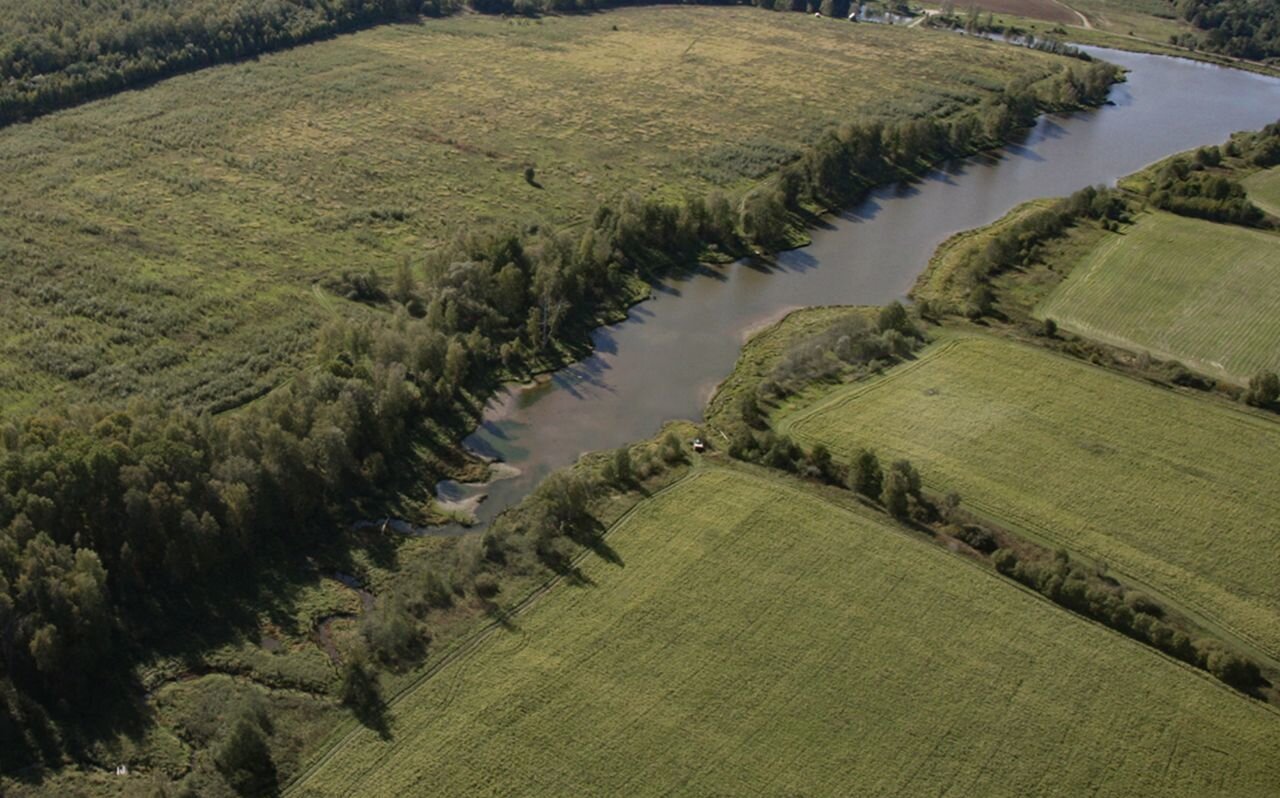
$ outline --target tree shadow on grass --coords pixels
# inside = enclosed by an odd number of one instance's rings
[[[364,705],[352,708],[353,714],[357,720],[365,727],[378,734],[379,738],[384,741],[388,741],[392,739],[388,709],[385,702],[380,700]]]
[[[619,567],[625,567],[625,561],[617,551],[603,537],[599,537],[586,545],[594,553],[606,562]]]
[[[512,612],[501,607],[495,602],[488,600],[484,600],[484,610],[487,617],[500,628],[508,632],[518,632],[522,629],[516,621],[516,615]]]

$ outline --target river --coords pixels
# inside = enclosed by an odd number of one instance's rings
[[[1224,141],[1231,132],[1259,128],[1280,116],[1280,80],[1182,59],[1086,47],[1080,49],[1129,69],[1128,81],[1113,88],[1109,105],[1096,110],[1043,117],[1021,141],[998,152],[955,162],[910,184],[885,187],[814,231],[811,246],[781,254],[769,268],[741,262],[667,280],[655,287],[653,299],[633,307],[625,321],[595,331],[593,356],[556,372],[547,383],[530,388],[512,386],[493,399],[478,430],[464,442],[470,449],[513,465],[520,473],[480,489],[442,483],[441,495],[453,498],[482,490],[489,495],[476,514],[482,525],[523,498],[552,470],[572,463],[583,453],[651,437],[666,419],[699,419],[714,387],[730,372],[748,333],[800,306],[838,304],[883,304],[904,296],[940,242],[955,232],[991,223],[1020,202],[1039,197],[1066,195],[1087,185],[1108,184],[1174,152]],[[463,531],[460,527],[442,527],[445,534]]]

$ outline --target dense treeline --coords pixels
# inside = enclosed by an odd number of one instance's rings
[[[1270,167],[1280,162],[1280,124],[1272,124],[1260,132],[1233,139],[1223,147],[1212,146],[1200,148],[1192,157],[1178,157],[1162,163],[1153,175],[1148,200],[1156,207],[1183,215],[1219,222],[1250,226],[1269,226],[1266,214],[1249,200],[1245,188],[1230,176],[1213,170],[1222,164],[1224,157],[1241,158],[1251,166]]]
[[[361,280],[361,292],[391,308],[371,321],[336,321],[323,331],[318,347],[319,366],[242,411],[211,418],[139,402],[124,408],[76,408],[63,415],[43,415],[0,424],[0,664],[23,700],[0,699],[0,734],[26,727],[41,703],[68,717],[100,690],[113,664],[124,668],[124,651],[146,650],[148,640],[231,597],[233,578],[336,534],[355,499],[375,496],[428,420],[457,433],[502,369],[518,372],[562,338],[580,336],[635,280],[693,262],[708,245],[729,252],[776,246],[803,207],[827,206],[851,199],[867,187],[998,142],[1043,107],[1063,107],[1066,98],[1101,100],[1116,73],[1106,64],[1075,65],[1041,84],[1014,83],[1001,94],[952,119],[848,125],[824,134],[778,175],[738,201],[718,193],[678,204],[629,197],[599,210],[584,230],[464,236],[432,256],[426,276],[401,268],[386,287],[374,276]],[[410,608],[378,615],[365,632],[395,649]],[[910,333],[888,329],[876,332],[887,351],[901,351]],[[448,596],[433,588],[418,610]],[[4,740],[7,752],[21,754],[23,746]],[[577,507],[572,495],[556,506]]]
[[[0,126],[165,76],[275,50],[412,15],[438,15],[458,8],[452,0],[237,0],[172,0],[160,3],[137,0],[5,0],[0,5],[5,27],[0,36]]]
[[[1198,34],[1190,33],[1172,36],[1173,43],[1242,58],[1258,60],[1280,56],[1280,0],[1178,0],[1177,13],[1203,33]]]
[[[1002,547],[995,550],[993,560],[996,569],[1033,589],[1057,603],[1212,674],[1225,683],[1245,691],[1253,690],[1263,681],[1257,664],[1209,639],[1194,639],[1176,624],[1170,623],[1165,609],[1158,603],[1139,593],[1133,592],[1098,571],[1073,560],[1066,551],[1051,553],[1045,550],[1023,544],[1017,547]]]

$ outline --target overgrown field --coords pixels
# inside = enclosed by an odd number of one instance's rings
[[[1120,234],[1107,235],[1036,310],[1037,317],[1054,319],[1061,327],[1091,338],[1163,359],[1181,361],[1197,371],[1242,384],[1260,370],[1280,370],[1280,257],[1280,235],[1154,211]]]
[[[1280,217],[1280,166],[1256,173],[1243,181],[1248,191],[1249,198],[1256,204],[1274,216]]]
[[[1273,487],[1280,468],[1280,425],[1261,415],[1157,388],[1034,348],[994,338],[953,334],[928,350],[917,362],[894,369],[881,379],[844,386],[780,421],[779,427],[807,443],[821,441],[846,460],[863,447],[875,448],[886,461],[901,457],[911,460],[934,491],[959,493],[965,505],[1020,532],[1098,560],[1274,657],[1280,650],[1280,586],[1273,566],[1280,554],[1280,500]]]
[[[950,111],[977,101],[1015,77],[1047,75],[1067,63],[1040,53],[947,35],[738,8],[653,8],[533,21],[471,16],[385,27],[232,65],[210,69],[0,131],[0,168],[6,176],[0,220],[0,407],[23,410],[57,397],[104,400],[139,394],[200,408],[230,406],[276,385],[303,361],[325,319],[361,310],[322,289],[344,273],[389,275],[408,257],[417,269],[424,251],[459,230],[489,224],[573,226],[587,218],[599,201],[628,191],[682,197],[686,192],[742,188],[786,160],[823,128],[841,121]]]
[[[394,705],[389,740],[363,729],[343,742],[291,795],[399,795],[427,785],[442,794],[815,795],[881,794],[1046,795],[1265,795],[1280,777],[1272,752],[1280,743],[1280,716],[1189,669],[1063,611],[947,552],[896,532],[876,515],[840,507],[783,478],[765,478],[737,469],[711,468],[642,504],[608,538],[616,564],[594,557],[584,563],[586,586],[558,586],[531,611]]]

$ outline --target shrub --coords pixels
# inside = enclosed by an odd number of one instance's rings
[[[684,462],[687,458],[681,442],[678,436],[673,432],[669,432],[664,437],[661,450],[662,459],[669,464]]]
[[[803,455],[802,449],[786,436],[778,436],[771,433],[766,433],[766,439],[763,445],[764,453],[763,462],[769,467],[792,472],[796,470],[798,462]]]
[[[976,286],[970,293],[968,302],[965,308],[965,315],[971,319],[979,319],[990,314],[994,307],[995,297],[993,292],[989,286],[984,283]]]
[[[1221,681],[1242,690],[1247,690],[1256,686],[1262,678],[1257,665],[1234,653],[1226,651],[1213,645],[1201,647],[1204,654],[1205,668]]]
[[[880,310],[877,322],[877,329],[882,333],[891,330],[895,330],[901,333],[908,333],[914,330],[906,310],[900,302],[894,301]]]
[[[378,605],[362,617],[360,629],[369,649],[378,659],[388,663],[399,663],[410,657],[418,648],[422,641],[416,623],[400,600],[379,600]]]
[[[880,497],[883,487],[883,473],[877,456],[872,450],[862,449],[856,457],[851,467],[850,480],[850,487],[859,494],[874,499]]]
[[[823,443],[817,443],[810,452],[808,458],[810,464],[818,477],[827,482],[837,482],[837,469],[829,449]]]
[[[997,550],[998,544],[993,535],[980,525],[966,524],[956,533],[956,537],[978,551],[984,553],[989,554]]]
[[[743,393],[739,400],[739,408],[740,414],[744,422],[750,427],[759,429],[764,426],[764,419],[759,407],[754,393],[748,391]]]
[[[354,656],[344,665],[340,695],[343,704],[352,709],[358,717],[379,713],[383,705],[381,689],[376,673],[362,657]]]
[[[885,479],[881,497],[881,501],[892,516],[899,519],[907,518],[910,510],[910,499],[911,495],[909,479],[905,473],[896,469],[891,469]]]
[[[421,591],[422,599],[429,608],[447,608],[453,605],[453,590],[449,581],[434,568],[426,568],[421,578]]]
[[[624,486],[631,483],[634,477],[633,472],[631,456],[628,447],[624,446],[618,448],[614,453],[612,461],[614,478],[618,484]]]
[[[1010,549],[1001,548],[995,551],[992,560],[994,566],[999,573],[1012,576],[1017,570],[1019,563],[1019,559],[1016,553]]]
[[[501,589],[500,583],[496,576],[490,573],[486,572],[478,575],[475,580],[474,587],[477,595],[482,598],[487,599],[491,599],[497,595]]]
[[[242,795],[265,795],[274,793],[276,784],[276,769],[266,741],[267,723],[262,713],[243,707],[229,725],[226,733],[213,748],[213,759],[218,769],[233,788]]]
[[[1245,400],[1248,404],[1261,407],[1265,407],[1274,404],[1280,397],[1280,376],[1273,372],[1262,371],[1251,378],[1245,396]]]
[[[1164,612],[1164,607],[1143,593],[1131,592],[1126,595],[1126,602],[1135,613],[1142,613],[1157,618],[1163,617]]]

